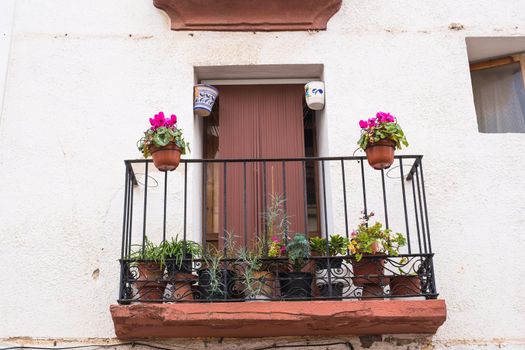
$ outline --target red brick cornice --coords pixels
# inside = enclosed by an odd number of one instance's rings
[[[202,30],[225,31],[281,31],[314,30],[325,30],[329,19],[340,9],[343,0],[201,0],[153,0],[155,7],[164,10],[171,18],[171,30]]]
[[[116,336],[121,339],[165,338],[182,337],[253,337],[323,335],[369,335],[415,333],[434,334],[446,319],[446,306],[444,300],[379,300],[377,301],[296,301],[192,303],[147,303],[128,305],[111,305],[110,309],[114,321]]]

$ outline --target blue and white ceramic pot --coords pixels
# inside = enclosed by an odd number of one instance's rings
[[[309,108],[313,110],[321,110],[324,108],[325,100],[325,91],[324,82],[320,81],[310,81],[305,86],[305,96],[306,102]]]
[[[211,112],[216,99],[218,96],[218,90],[214,87],[210,85],[204,84],[199,84],[194,86],[194,112],[199,116],[204,117],[209,116]]]

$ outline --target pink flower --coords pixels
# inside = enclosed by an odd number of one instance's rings
[[[359,122],[359,126],[363,129],[367,127],[368,125],[367,121],[363,120],[360,120]]]
[[[279,243],[280,241],[279,237],[277,236],[273,236],[272,239],[273,242]]]
[[[153,117],[155,118],[151,118],[149,119],[151,126],[152,124],[152,129],[155,129],[164,126],[166,122],[165,117],[163,112],[160,112]]]
[[[394,122],[396,118],[389,113],[383,112],[378,112],[376,115],[376,116],[380,122]]]
[[[376,119],[374,118],[369,118],[368,121],[368,126],[371,127],[375,127],[376,125]]]
[[[172,114],[170,118],[166,120],[166,126],[172,126],[176,124],[177,123],[177,119],[176,115]]]
[[[354,229],[351,233],[351,237],[355,237],[357,234],[357,233]]]
[[[283,254],[286,252],[286,247],[284,246],[282,246],[280,250],[280,253]]]

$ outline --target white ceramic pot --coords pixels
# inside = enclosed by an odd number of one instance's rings
[[[306,102],[309,108],[313,110],[321,110],[324,108],[325,100],[325,91],[324,82],[320,81],[310,81],[305,86],[305,94]]]
[[[209,116],[211,112],[216,99],[218,95],[218,90],[214,87],[210,85],[203,84],[199,84],[194,86],[194,111],[197,115],[202,117]]]

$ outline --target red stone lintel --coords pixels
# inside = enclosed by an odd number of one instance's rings
[[[317,335],[321,336],[336,335],[369,335],[415,333],[434,334],[446,319],[446,306],[444,300],[378,300],[374,301],[295,301],[200,303],[144,303],[128,305],[111,305],[110,309],[114,322],[116,335],[120,339],[215,337],[260,337]]]
[[[329,19],[340,9],[343,0],[214,0],[153,0],[154,6],[165,11],[171,20],[171,30],[234,31],[281,31],[314,30],[325,30]]]

